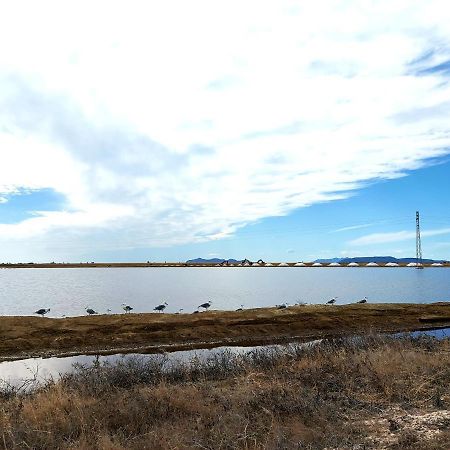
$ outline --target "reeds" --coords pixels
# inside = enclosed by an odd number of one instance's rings
[[[324,341],[311,346],[291,345],[280,348],[257,349],[246,354],[223,352],[207,358],[174,363],[163,355],[146,358],[135,357],[113,364],[106,363],[75,367],[73,372],[31,390],[13,391],[7,389],[0,394],[0,447],[11,449],[27,448],[42,449],[166,449],[181,448],[236,449],[322,449],[329,448],[350,449],[393,448],[427,449],[450,448],[449,424],[444,413],[450,407],[450,341],[424,337],[414,338],[407,336],[398,338],[371,336],[364,338],[355,338]],[[443,411],[442,421],[433,425],[433,433],[427,433],[404,426],[400,419],[397,431],[390,430],[388,420],[403,412],[423,413],[429,411]]]

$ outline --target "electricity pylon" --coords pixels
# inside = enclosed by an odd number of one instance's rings
[[[420,216],[419,211],[416,211],[416,268],[419,269],[423,269],[422,256],[421,240],[420,227]]]

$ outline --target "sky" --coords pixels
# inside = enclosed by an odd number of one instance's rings
[[[446,1],[245,1],[121,1],[71,2],[18,0],[1,4],[0,24],[0,261],[183,261],[193,257],[306,261],[325,257],[387,255],[407,258],[415,255],[415,211],[420,210],[424,257],[450,260],[450,9]]]

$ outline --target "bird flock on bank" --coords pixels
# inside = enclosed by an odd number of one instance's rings
[[[276,309],[285,309],[291,306],[305,306],[309,304],[303,301],[299,301],[292,305],[287,302],[281,304],[275,305]],[[192,314],[196,314],[202,311],[207,312],[212,305],[212,301],[211,300],[207,302],[200,304],[197,308]],[[160,313],[164,312],[168,305],[168,304],[165,300],[164,302],[154,307],[153,311]],[[43,317],[49,312],[50,312],[50,308],[40,308],[34,313]],[[125,314],[131,313],[134,308],[127,304],[122,303],[122,308]],[[95,315],[99,314],[99,312],[87,306],[85,310],[88,315]],[[324,303],[327,305],[334,305],[337,301],[338,297],[334,297]],[[368,302],[367,296],[362,299],[357,301],[356,300],[356,304],[364,304]],[[236,310],[237,312],[245,310],[244,305],[242,305]],[[175,314],[183,314],[184,309],[180,308]],[[107,309],[107,314],[111,313],[112,309]]]

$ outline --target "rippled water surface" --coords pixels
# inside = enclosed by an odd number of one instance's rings
[[[372,302],[414,302],[425,303],[450,300],[450,268],[427,268],[423,270],[408,268],[218,268],[104,268],[0,269],[0,315],[31,315],[39,308],[51,308],[50,317],[83,315],[87,306],[105,314],[109,308],[111,313],[123,312],[120,304],[127,303],[134,307],[134,312],[148,312],[153,310],[154,306],[164,301],[168,303],[167,312],[176,312],[182,307],[186,313],[194,311],[200,303],[213,300],[212,309],[236,309],[242,305],[246,308],[273,305],[288,302],[292,304],[298,301],[321,303],[334,296],[338,296],[338,303],[353,302],[365,296]]]

